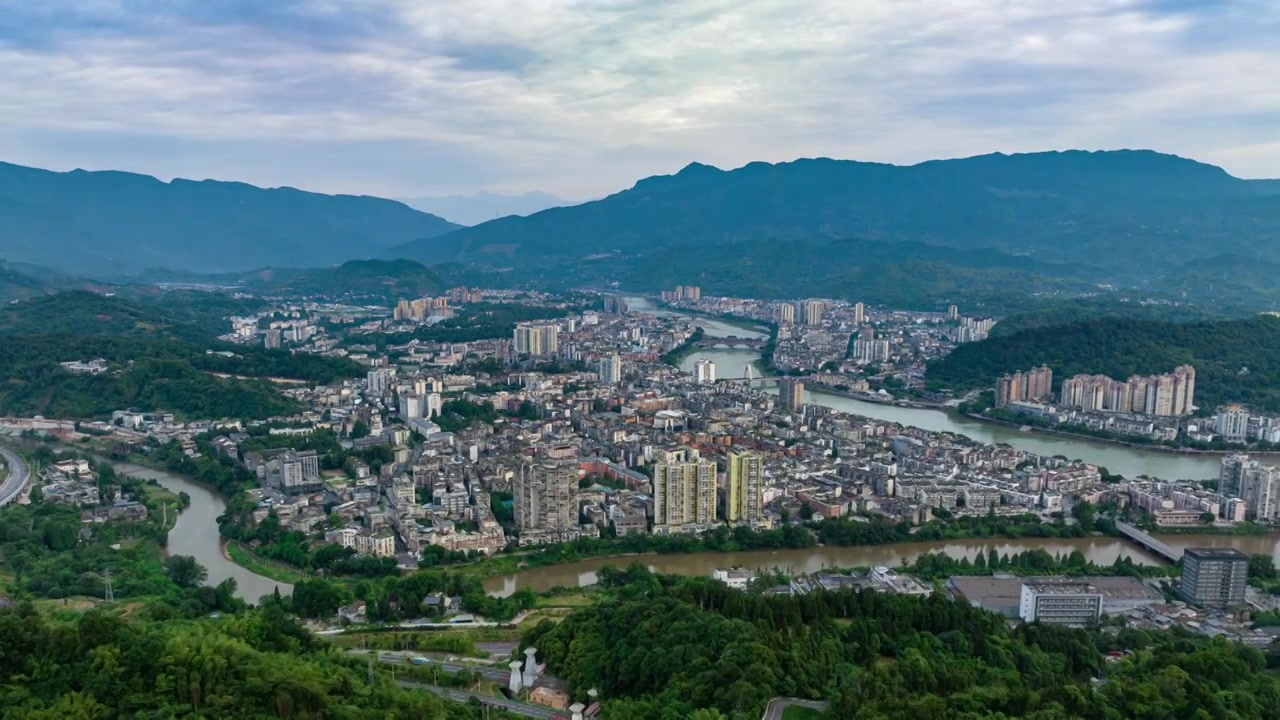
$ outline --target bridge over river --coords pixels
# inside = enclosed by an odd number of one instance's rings
[[[1176,549],[1157,539],[1128,523],[1116,520],[1115,524],[1118,531],[1125,537],[1146,549],[1173,563],[1178,562],[1182,557],[1183,549]]]
[[[767,344],[768,340],[764,338],[746,338],[729,335],[728,336],[706,337],[696,342],[695,346],[703,348],[757,349],[763,348]]]

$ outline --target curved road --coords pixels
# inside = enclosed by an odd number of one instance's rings
[[[828,705],[826,702],[805,700],[793,698],[776,698],[768,704],[763,720],[781,720],[787,707],[793,706],[804,707],[824,713]]]
[[[27,481],[29,470],[26,464],[18,455],[8,448],[0,446],[0,453],[6,460],[9,470],[5,480],[0,485],[0,508],[14,500]]]

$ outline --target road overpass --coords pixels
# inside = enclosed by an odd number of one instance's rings
[[[29,476],[29,468],[19,455],[8,448],[0,446],[0,456],[3,456],[8,466],[8,473],[0,484],[0,508],[16,499],[25,487]]]
[[[1129,540],[1173,563],[1178,562],[1182,557],[1184,551],[1172,547],[1130,524],[1116,520],[1115,524],[1118,531]]]

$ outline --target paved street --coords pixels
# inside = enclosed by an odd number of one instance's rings
[[[827,703],[819,701],[811,701],[792,698],[776,698],[769,703],[764,716],[764,720],[781,720],[786,708],[792,706],[806,707],[814,710],[823,711],[827,710]]]
[[[6,447],[0,446],[0,453],[5,459],[8,464],[8,474],[0,485],[0,508],[15,499],[26,482],[29,472],[27,465],[18,455]]]
[[[464,690],[453,689],[404,681],[399,681],[400,685],[407,688],[416,688],[428,690],[444,697],[460,702],[467,702],[471,697],[475,697],[483,704],[502,709],[512,713],[534,718],[552,718],[556,714],[555,710],[536,705],[528,704],[491,696],[474,695]]]
[[[460,671],[477,672],[484,678],[504,685],[509,681],[510,671],[506,669],[499,669],[477,665],[473,665],[454,662],[443,662],[431,659],[429,663],[421,667],[432,667],[439,668],[441,672],[456,673]],[[409,651],[379,651],[378,660],[384,663],[398,665],[405,665],[408,658],[418,656],[426,657],[427,655]],[[367,655],[369,651],[365,650],[350,650],[354,654]]]

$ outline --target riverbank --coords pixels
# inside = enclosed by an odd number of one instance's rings
[[[776,571],[788,575],[828,572],[840,568],[898,567],[912,563],[925,554],[942,554],[957,560],[975,561],[978,555],[988,556],[993,551],[1003,556],[1039,549],[1064,559],[1077,551],[1094,565],[1109,566],[1120,560],[1153,567],[1170,567],[1167,561],[1122,538],[1093,535],[1080,538],[980,538],[898,542],[879,545],[851,546],[826,545],[792,550],[788,549],[715,552],[646,554],[642,557],[599,557],[555,565],[527,568],[508,575],[485,579],[485,591],[502,598],[526,587],[539,593],[557,587],[587,587],[597,582],[597,570],[606,566],[624,568],[632,562],[638,562],[659,574],[708,577],[717,568],[740,567],[757,572]],[[1202,535],[1180,535],[1156,536],[1177,549],[1192,547],[1232,547],[1248,554],[1264,554],[1280,560],[1280,536]]]
[[[1168,446],[1163,444],[1134,442],[1029,424],[1024,424],[992,417],[979,413],[968,412],[962,415],[971,419],[989,424],[1018,429],[1020,431],[1041,433],[1108,444],[1115,446],[1173,454],[1193,456],[1198,455],[1214,457],[1242,453],[1258,457],[1280,457],[1280,451],[1262,451],[1243,449],[1228,449],[1218,450]]]

